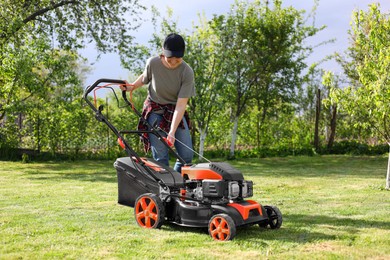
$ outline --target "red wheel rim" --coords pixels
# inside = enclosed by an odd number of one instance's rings
[[[213,239],[218,240],[225,241],[223,240],[228,240],[228,239],[230,235],[230,228],[226,220],[222,217],[215,217],[210,224],[210,233]]]
[[[148,228],[152,228],[156,223],[158,219],[158,215],[157,208],[155,203],[151,198],[147,197],[142,197],[138,202],[136,206],[136,219],[138,223],[141,227]]]

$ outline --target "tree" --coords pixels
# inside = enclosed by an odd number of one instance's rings
[[[319,88],[317,88],[316,97],[316,102],[315,121],[314,140],[314,146],[317,152],[318,150],[319,152],[319,126],[321,111],[321,89]]]
[[[323,75],[323,79],[322,83],[325,88],[327,95],[326,99],[323,100],[323,102],[328,111],[327,111],[330,124],[330,129],[328,137],[327,135],[328,141],[327,148],[330,149],[332,148],[335,139],[336,133],[337,119],[338,111],[338,107],[337,102],[330,97],[330,93],[332,89],[339,89],[341,81],[340,77],[335,75],[331,72],[325,72]]]
[[[190,99],[189,105],[191,113],[191,117],[196,123],[197,129],[199,132],[199,159],[203,157],[206,139],[208,134],[211,121],[215,118],[216,114],[221,110],[223,106],[221,92],[223,85],[223,73],[221,69],[223,61],[219,53],[220,49],[217,45],[216,37],[213,33],[210,25],[204,18],[200,17],[200,25],[196,27],[194,32],[186,38],[187,40],[187,52],[185,58],[187,62],[191,65],[194,71],[195,77],[196,96]]]
[[[34,76],[24,78],[25,81],[30,82],[27,86],[36,88],[34,96],[31,94],[26,97],[22,103],[16,103],[12,111],[20,111],[24,116],[23,123],[21,129],[24,137],[22,141],[21,145],[40,150],[48,150],[54,153],[60,150],[67,152],[71,151],[77,153],[80,149],[87,136],[86,123],[86,111],[83,109],[80,98],[83,90],[80,83],[78,68],[80,63],[78,55],[68,51],[53,50],[47,51],[47,55],[41,55],[46,58],[43,60],[35,60],[31,57],[32,63],[36,65],[31,68]],[[26,95],[27,91],[20,90],[20,96]]]
[[[131,33],[139,24],[139,15],[138,11],[144,8],[135,0],[111,0],[107,1],[99,0],[88,1],[60,0],[51,1],[47,0],[14,1],[0,0],[0,112],[0,146],[25,147],[41,150],[73,152],[77,154],[86,140],[87,134],[86,112],[79,100],[82,92],[83,59],[77,54],[78,50],[94,43],[99,52],[119,51],[122,61],[136,60],[139,53],[134,45]],[[133,17],[125,20],[124,15]],[[19,122],[15,125],[15,120]]]
[[[350,81],[350,86],[342,90],[334,88],[332,92],[333,97],[342,106],[339,108],[350,114],[354,121],[356,126],[371,130],[374,135],[390,145],[390,78],[388,72],[390,69],[390,20],[389,14],[381,13],[379,4],[372,4],[366,12],[361,10],[353,13],[352,26],[350,32],[350,36],[351,44],[346,53],[346,59],[339,54],[338,59]],[[387,171],[386,189],[390,189],[390,152],[389,155],[389,163]]]
[[[274,0],[271,9],[268,2],[256,1],[250,3],[236,2],[231,11],[226,17],[213,18],[219,20],[219,27],[215,27],[222,47],[220,51],[224,61],[224,69],[227,73],[225,77],[226,102],[232,109],[232,118],[233,124],[230,156],[234,157],[234,149],[237,136],[240,116],[244,113],[249,105],[257,106],[258,112],[258,147],[260,143],[260,132],[270,114],[277,113],[277,109],[281,103],[294,101],[297,89],[302,83],[302,73],[306,66],[304,60],[311,52],[311,48],[304,45],[305,39],[316,34],[321,29],[305,25],[302,13],[291,7],[282,8],[280,0]]]
[[[222,75],[224,87],[222,94],[225,104],[230,108],[233,127],[231,136],[230,157],[234,157],[234,153],[237,136],[239,121],[240,116],[244,113],[248,101],[252,96],[251,88],[253,88],[256,78],[249,74],[251,67],[249,66],[250,54],[248,51],[248,40],[245,36],[245,30],[247,30],[244,23],[247,9],[243,2],[241,3],[236,2],[231,11],[227,16],[214,17],[212,24],[213,33],[216,35],[217,40],[218,52],[223,61],[221,70],[225,72]]]
[[[317,150],[320,146],[320,128],[322,127],[321,122],[322,117],[318,110],[319,110],[319,102],[323,97],[318,93],[321,92],[321,82],[322,70],[318,68],[319,63],[314,63],[309,67],[308,71],[305,75],[304,79],[304,83],[301,88],[298,88],[297,96],[296,101],[296,113],[298,117],[307,124],[306,128],[308,132],[305,134],[311,137],[305,143],[306,146],[314,147]],[[302,130],[297,133],[302,134]],[[301,129],[306,129],[302,126]]]
[[[76,49],[84,47],[87,42],[94,40],[99,51],[105,52],[119,49],[120,54],[127,54],[128,49],[132,44],[132,37],[129,33],[137,28],[139,16],[138,10],[144,8],[138,2],[138,0],[110,0],[108,1],[96,0],[91,1],[87,0],[63,0],[51,1],[47,0],[15,1],[1,0],[2,7],[1,12],[2,20],[0,24],[0,45],[2,49],[6,45],[18,42],[22,42],[27,39],[37,39],[43,36],[54,37],[55,43],[59,48],[70,49]],[[125,14],[130,15],[132,19],[123,19]]]
[[[270,116],[281,112],[275,110],[281,102],[287,104],[296,102],[296,91],[300,89],[304,78],[303,72],[307,67],[305,60],[312,52],[312,47],[303,44],[305,39],[314,35],[322,29],[311,26],[306,26],[302,11],[299,11],[291,7],[281,8],[281,1],[274,1],[272,10],[267,4],[259,13],[252,9],[252,12],[258,15],[258,19],[252,19],[252,30],[247,31],[254,36],[250,37],[255,40],[255,44],[250,45],[253,66],[256,70],[258,79],[256,83],[254,96],[256,107],[258,111],[257,120],[257,147],[259,148],[261,144],[261,132],[264,132],[267,120]]]
[[[138,25],[137,19],[139,18],[138,10],[144,8],[139,5],[137,0],[128,0],[124,1],[116,0],[105,1],[101,0],[88,1],[62,0],[53,1],[45,0],[19,1],[10,1],[2,0],[0,12],[0,68],[0,83],[1,87],[0,96],[0,125],[8,111],[12,111],[13,104],[22,102],[46,90],[42,86],[34,85],[36,76],[34,72],[35,62],[44,61],[50,49],[76,50],[86,46],[89,42],[94,41],[99,52],[106,52],[119,50],[123,61],[135,58],[133,39],[130,34]],[[125,14],[134,17],[130,20],[122,18]]]

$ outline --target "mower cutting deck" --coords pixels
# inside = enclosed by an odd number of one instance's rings
[[[264,206],[252,200],[246,199],[253,196],[253,182],[245,180],[241,172],[227,163],[221,162],[211,162],[192,165],[185,165],[180,173],[151,159],[140,157],[127,142],[123,134],[155,134],[177,158],[185,164],[178,154],[164,141],[164,135],[158,127],[147,124],[126,96],[126,91],[121,92],[125,102],[150,128],[146,131],[119,131],[102,115],[103,106],[98,107],[88,99],[88,94],[101,88],[110,88],[114,85],[119,86],[127,84],[123,80],[100,79],[86,89],[84,96],[85,100],[95,113],[97,120],[105,123],[118,137],[118,142],[127,153],[127,157],[118,158],[114,164],[117,172],[118,184],[118,203],[134,208],[134,217],[139,226],[145,228],[158,228],[167,222],[190,227],[207,227],[211,237],[216,240],[232,240],[236,234],[236,227],[256,224],[261,227],[280,228],[282,224],[282,214],[276,206]]]

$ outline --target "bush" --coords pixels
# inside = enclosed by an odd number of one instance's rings
[[[208,150],[204,155],[207,159],[218,158],[236,159],[253,158],[275,157],[296,156],[313,156],[316,154],[333,154],[362,155],[382,155],[388,152],[389,148],[387,144],[377,145],[372,146],[367,144],[361,143],[354,141],[343,141],[339,142],[336,142],[330,150],[325,146],[321,147],[317,153],[312,146],[305,147],[293,148],[286,146],[266,147],[246,149],[239,149],[235,151],[235,158],[228,158],[229,154],[229,150],[218,149],[214,150]]]
[[[389,149],[387,144],[375,145],[369,145],[364,143],[360,143],[356,141],[342,141],[334,143],[333,147],[329,149],[327,147],[323,147],[319,152],[321,154],[338,154],[359,155],[382,155],[388,152],[388,148]]]
[[[354,141],[343,141],[334,143],[333,147],[329,150],[326,146],[320,148],[317,152],[311,146],[295,148],[281,145],[273,147],[249,148],[236,149],[234,158],[229,158],[229,149],[221,149],[205,150],[204,157],[211,160],[217,158],[236,159],[274,157],[297,156],[303,155],[308,156],[312,156],[316,154],[332,154],[363,155],[382,155],[389,152],[389,146],[386,144],[376,145],[372,146],[367,144],[361,143]],[[34,150],[10,148],[4,146],[0,148],[0,160],[20,160],[24,162],[37,161],[60,160],[114,160],[119,157],[124,157],[128,155],[121,149],[117,147],[114,147],[108,151],[106,149],[92,152],[92,151],[61,153],[39,152]],[[151,157],[150,153],[146,155],[143,151],[137,151],[141,157],[142,156]],[[199,158],[195,154],[194,159],[194,163]]]
[[[28,155],[25,153],[23,153],[22,156],[22,162],[25,163],[29,163],[30,161],[29,155]]]

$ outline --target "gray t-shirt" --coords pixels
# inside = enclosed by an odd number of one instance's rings
[[[150,97],[155,102],[161,104],[176,104],[178,98],[188,98],[195,96],[194,73],[191,67],[183,61],[181,65],[174,69],[170,69],[164,66],[159,56],[148,59],[147,61],[145,69],[143,73],[143,84],[149,84],[148,88]]]

